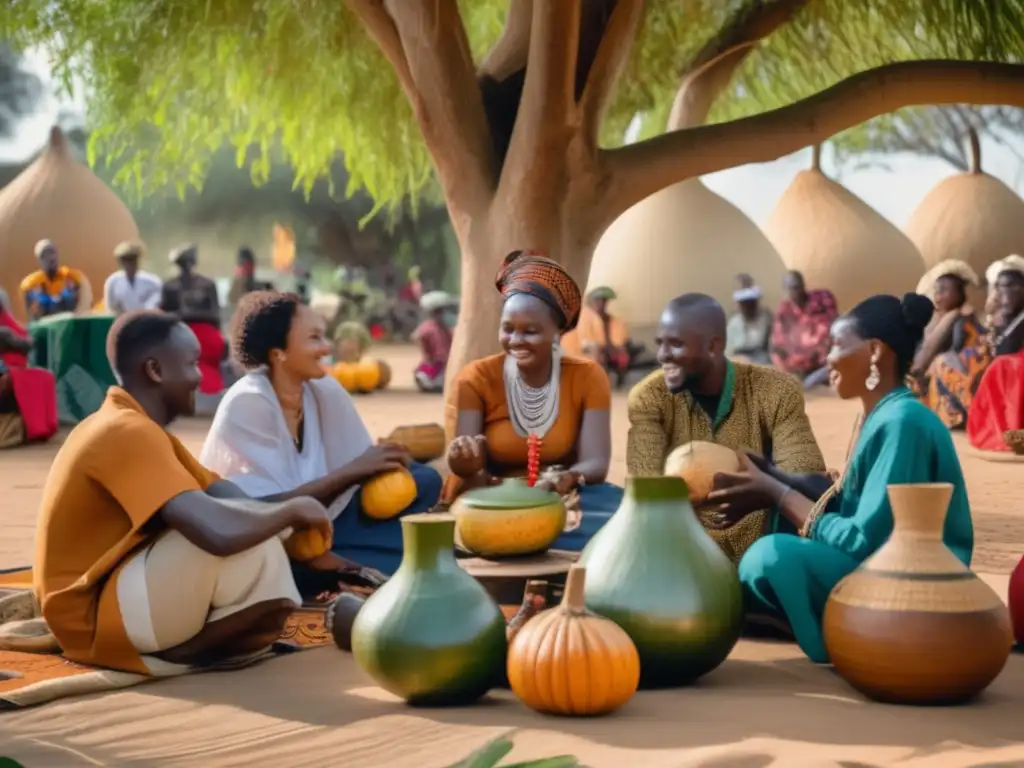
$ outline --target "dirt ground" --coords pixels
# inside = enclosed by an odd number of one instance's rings
[[[1008,573],[1024,553],[1024,465],[986,462],[969,454],[964,436],[957,436],[974,516],[976,546],[974,564],[975,570],[994,573]],[[0,455],[0,569],[30,564],[32,558],[35,521],[49,466],[62,441],[58,438],[45,445],[5,451]],[[391,389],[357,399],[358,407],[372,434],[385,437],[397,425],[443,421],[442,397],[423,395],[414,389],[411,373],[416,361],[415,350],[397,347],[380,350],[380,356],[391,363],[396,375]],[[806,409],[829,466],[840,468],[856,415],[856,404],[842,402],[826,392],[809,398]],[[628,426],[625,393],[615,395],[613,407],[613,481],[621,482],[624,476],[625,443]],[[173,429],[195,453],[200,451],[210,419],[195,418],[179,422]]]

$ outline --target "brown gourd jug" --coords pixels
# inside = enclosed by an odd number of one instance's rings
[[[894,523],[893,533],[877,552],[835,586],[826,604],[823,623],[824,641],[834,667],[845,680],[864,695],[883,702],[907,704],[953,704],[969,699],[984,690],[1001,672],[1011,651],[1012,639],[1008,610],[997,594],[958,559],[942,540],[945,516],[954,489],[950,483],[888,485]]]

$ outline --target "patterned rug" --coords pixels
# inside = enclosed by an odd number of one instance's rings
[[[199,668],[168,664],[152,676],[111,670],[79,664],[63,658],[45,623],[38,615],[38,608],[31,590],[31,571],[27,568],[0,574],[0,710],[20,709],[64,698],[125,688],[161,678],[201,672],[226,671],[244,668],[273,657],[326,645],[333,641],[325,622],[326,610],[333,596],[326,595],[292,613],[279,639],[270,649],[255,655],[230,660],[214,666]]]

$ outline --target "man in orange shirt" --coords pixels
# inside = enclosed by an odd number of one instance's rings
[[[630,341],[626,324],[608,310],[608,304],[616,298],[614,290],[609,287],[602,286],[594,289],[587,295],[585,304],[581,311],[577,328],[563,336],[560,343],[564,351],[572,355],[588,357],[616,376],[616,386],[621,387],[628,372],[632,369],[646,367],[640,360],[644,347]],[[650,360],[650,367],[655,367]]]
[[[322,505],[306,496],[269,503],[249,499],[235,486],[209,473],[166,428],[177,416],[192,414],[199,380],[199,345],[194,334],[174,316],[154,311],[138,311],[117,318],[108,338],[108,356],[122,386],[111,388],[101,408],[74,428],[54,460],[41,506],[34,583],[45,619],[69,660],[145,674],[161,674],[161,663],[202,665],[263,650],[278,638],[287,617],[301,602],[280,536],[288,530],[314,529],[331,541],[331,525]]]

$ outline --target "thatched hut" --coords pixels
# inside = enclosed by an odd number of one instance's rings
[[[105,280],[116,268],[113,250],[122,241],[139,239],[139,232],[128,208],[92,171],[73,156],[60,129],[54,126],[47,146],[38,158],[0,192],[0,284],[10,295],[15,312],[24,319],[24,309],[17,297],[20,282],[27,275],[38,268],[33,248],[39,240],[50,239],[57,247],[62,263],[82,270],[90,283],[91,294],[101,296]]]
[[[614,288],[618,297],[613,309],[629,324],[631,336],[649,344],[654,337],[661,312],[669,300],[682,293],[701,292],[714,296],[730,312],[737,273],[749,273],[762,288],[767,306],[774,306],[780,298],[785,267],[778,254],[755,224],[733,204],[710,190],[698,179],[691,179],[664,189],[635,205],[616,220],[600,240],[593,259],[588,285],[590,289],[604,285]]]
[[[829,289],[835,294],[840,310],[845,311],[869,296],[884,293],[900,295],[915,288],[925,269],[921,256],[907,236],[858,197],[820,171],[820,149],[815,147],[811,169],[799,172],[780,198],[765,227],[765,233],[789,269],[801,271],[809,289]]]
[[[976,132],[972,131],[969,136],[971,152],[971,167],[968,172],[957,174],[941,181],[923,198],[906,225],[906,233],[916,246],[928,268],[952,259],[966,261],[978,275],[983,275],[990,264],[1013,253],[1024,253],[1024,200],[1000,180],[982,171],[980,143]],[[973,298],[977,300],[981,296],[979,291]]]

